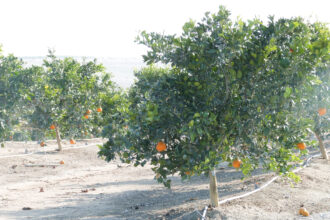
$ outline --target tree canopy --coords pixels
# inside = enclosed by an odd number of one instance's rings
[[[246,21],[238,20],[234,22],[229,19],[230,12],[221,6],[217,14],[206,13],[201,22],[190,21],[185,23],[181,36],[142,32],[136,41],[150,48],[144,58],[145,62],[151,66],[136,72],[137,81],[129,91],[125,120],[118,121],[118,126],[108,134],[109,140],[100,151],[100,155],[105,156],[107,160],[112,160],[117,154],[125,162],[143,165],[150,160],[158,180],[169,187],[170,181],[167,176],[178,172],[184,179],[195,173],[199,174],[209,172],[222,161],[242,160],[242,170],[245,175],[259,166],[285,174],[293,167],[290,162],[299,160],[294,151],[297,143],[307,141],[308,129],[311,125],[309,118],[297,118],[296,107],[302,100],[301,90],[309,83],[318,78],[317,68],[329,65],[329,30],[325,25],[318,23],[309,23],[300,18],[282,19],[277,20],[270,18],[267,24],[257,19]],[[155,147],[160,143],[166,144],[166,150],[159,152]],[[168,68],[158,68],[152,65],[159,62],[168,65]]]

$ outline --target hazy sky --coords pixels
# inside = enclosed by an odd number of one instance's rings
[[[312,17],[324,22],[330,22],[330,0],[220,0],[90,0],[0,0],[0,43],[5,53],[13,53],[17,56],[46,56],[48,48],[54,48],[57,55],[74,56],[136,57],[144,53],[145,48],[134,43],[134,39],[141,30],[164,32],[169,34],[180,33],[183,24],[191,18],[197,21],[201,19],[206,11],[217,12],[219,5],[225,5],[232,13],[234,19],[238,16],[244,19],[257,17],[264,19],[269,15],[275,15],[276,18],[283,17],[301,16],[307,18]]]

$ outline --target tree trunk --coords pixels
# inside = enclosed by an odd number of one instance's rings
[[[217,207],[219,206],[217,185],[217,181],[216,176],[215,169],[211,170],[213,171],[209,171],[210,187],[210,192],[211,206],[213,207]]]
[[[314,132],[316,137],[318,140],[320,149],[323,159],[328,160],[328,156],[325,148],[324,145],[322,138],[321,138],[319,133],[318,132]]]
[[[56,136],[58,147],[58,151],[62,151],[62,147],[61,142],[60,133],[57,125],[55,126]]]

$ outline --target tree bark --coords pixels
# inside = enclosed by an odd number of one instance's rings
[[[209,171],[210,187],[210,192],[211,206],[213,207],[217,207],[219,206],[217,185],[217,181],[216,176],[215,169],[211,170],[213,171]]]
[[[322,139],[319,133],[318,132],[314,132],[316,137],[318,140],[320,149],[323,159],[328,160],[328,156],[326,150]]]
[[[55,126],[56,136],[58,147],[58,151],[62,151],[62,147],[61,142],[60,133],[57,125]]]

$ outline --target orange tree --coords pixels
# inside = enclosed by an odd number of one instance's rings
[[[26,95],[26,99],[30,106],[31,111],[28,117],[31,127],[35,128],[37,138],[42,139],[47,135],[56,135],[59,150],[62,150],[61,141],[61,136],[72,139],[94,129],[98,125],[93,123],[95,118],[100,117],[100,112],[97,111],[101,103],[100,96],[111,95],[111,92],[114,87],[109,74],[105,73],[105,69],[102,64],[97,64],[95,60],[81,63],[72,58],[66,58],[62,59],[56,58],[52,51],[48,56],[41,67],[35,66],[25,70],[34,76],[35,84],[34,86],[29,87],[29,91]]]
[[[12,55],[5,56],[1,54],[1,46],[0,48],[0,110],[0,140],[11,139],[13,138],[13,125],[19,124],[20,113],[21,108],[19,106],[21,102],[21,95],[22,85],[24,81],[30,81],[25,79],[24,78],[22,73],[23,69],[23,61]]]
[[[300,117],[308,117],[311,121],[311,127],[310,131],[314,134],[317,139],[320,150],[324,159],[328,159],[327,151],[326,150],[323,141],[329,133],[330,129],[330,118],[328,110],[330,109],[330,98],[329,85],[330,81],[329,66],[329,63],[317,70],[317,75],[310,79],[310,83],[304,88],[300,91],[303,98],[301,102],[297,106],[297,112],[299,112]],[[328,47],[329,50],[330,43]]]
[[[98,117],[92,118],[92,122],[95,126],[90,131],[92,135],[103,136],[104,128],[106,128],[107,132],[111,132],[112,126],[116,126],[116,122],[123,119],[122,115],[123,115],[125,107],[127,103],[126,93],[120,87],[112,85],[103,86],[98,94],[97,99],[97,107],[95,111]]]
[[[126,120],[127,120],[126,114],[128,105],[127,94],[122,90],[117,88],[117,89],[113,91],[111,96],[103,94],[100,98],[102,108],[101,119],[97,119],[95,123],[103,127],[102,134],[103,137],[107,137],[109,133],[110,134],[115,133],[119,128],[123,128],[123,129],[127,128],[124,122]]]
[[[329,133],[330,129],[330,120],[329,116],[330,98],[329,88],[330,78],[330,69],[329,65],[330,59],[330,31],[326,28],[325,24],[319,23],[317,22],[310,27],[313,28],[315,33],[317,33],[319,40],[312,42],[313,53],[308,55],[321,54],[322,52],[323,56],[314,56],[315,59],[319,59],[319,63],[318,68],[315,69],[315,74],[307,76],[308,80],[304,85],[299,88],[296,88],[296,93],[291,96],[294,100],[296,97],[295,104],[296,120],[301,120],[302,118],[306,118],[310,120],[310,133],[313,133],[317,139],[323,158],[328,160],[328,156],[324,145],[323,140]],[[312,34],[310,37],[315,38]]]
[[[308,133],[306,129],[310,126],[310,120],[306,119],[296,120],[294,107],[299,99],[295,95],[296,91],[308,81],[310,76],[315,75],[315,69],[324,62],[325,51],[317,51],[315,45],[325,40],[318,35],[325,29],[305,22],[299,18],[275,20],[271,18],[267,25],[258,20],[232,22],[229,18],[230,12],[221,7],[217,14],[206,14],[202,21],[198,23],[191,21],[185,24],[181,36],[142,32],[137,41],[150,49],[144,57],[145,63],[150,64],[159,62],[170,65],[167,70],[151,66],[136,73],[137,80],[128,93],[128,103],[124,120],[120,120],[116,130],[108,134],[109,140],[101,149],[99,154],[111,161],[117,154],[126,163],[134,162],[136,166],[145,164],[150,160],[158,181],[170,187],[170,180],[167,176],[177,173],[184,179],[194,174],[209,174],[212,205],[217,206],[216,182],[214,169],[220,161],[231,161],[235,167],[240,167],[245,175],[261,165],[267,169],[289,174],[293,162],[299,160],[295,153],[296,144],[305,139]]]

